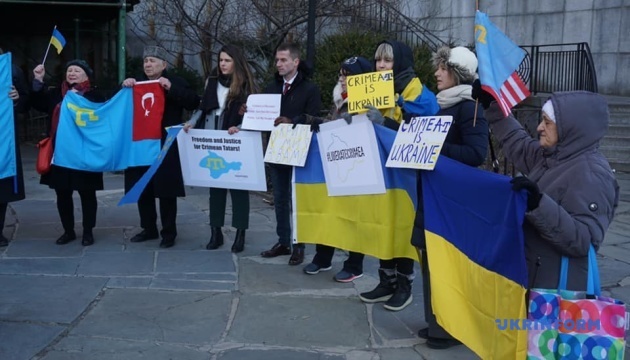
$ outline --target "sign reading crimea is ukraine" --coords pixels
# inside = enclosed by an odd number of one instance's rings
[[[452,123],[452,116],[432,116],[428,117],[413,117],[408,124],[404,122],[400,125],[399,129],[386,162],[386,167],[397,168],[406,168],[426,170],[433,170],[437,161],[444,142]]]
[[[261,132],[241,131],[230,136],[227,131],[211,130],[202,130],[192,129],[187,132],[180,131],[177,137],[178,146],[184,184],[191,186],[210,187],[232,189],[260,191],[267,191],[267,186],[263,158]]]
[[[365,107],[371,105],[378,109],[385,109],[395,107],[394,88],[394,80],[393,71],[389,70],[388,71],[367,73],[347,77],[346,82],[347,88],[348,112],[353,113],[362,113],[368,110]]]

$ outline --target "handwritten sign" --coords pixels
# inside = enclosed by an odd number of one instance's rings
[[[292,124],[281,124],[273,128],[275,129],[271,133],[264,160],[266,162],[302,167],[305,164],[311,140],[312,133],[309,125],[297,125],[294,129]]]
[[[403,123],[400,126],[386,163],[386,167],[399,168],[407,168],[427,170],[433,170],[452,122],[452,116],[433,116],[429,117],[416,117],[412,118],[409,124]]]
[[[381,160],[373,124],[363,115],[353,117],[353,122],[349,126],[345,120],[337,120],[320,125],[320,132],[316,134],[327,188],[329,196],[361,195],[368,194],[381,194],[386,192]]]
[[[241,128],[249,130],[268,131],[272,131],[274,128],[274,122],[276,118],[280,116],[281,102],[281,94],[253,94],[248,96],[247,103],[246,102],[247,110],[244,115]]]
[[[180,131],[177,137],[183,178],[186,185],[193,186],[262,191],[266,191],[266,178],[264,169],[261,133],[257,132],[243,131],[230,135],[227,131],[190,129],[187,133]]]
[[[395,106],[394,89],[394,80],[393,71],[389,71],[366,73],[347,77],[348,109],[349,113],[361,113],[367,111],[366,106],[370,105],[380,109],[392,108]]]

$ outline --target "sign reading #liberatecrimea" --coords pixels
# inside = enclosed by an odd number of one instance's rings
[[[393,145],[386,163],[386,167],[399,168],[408,168],[426,170],[433,170],[437,161],[452,122],[452,116],[431,116],[427,117],[413,117],[409,123],[401,123]]]

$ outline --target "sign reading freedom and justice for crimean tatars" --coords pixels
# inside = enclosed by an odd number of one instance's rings
[[[431,170],[434,168],[444,142],[452,123],[452,116],[433,116],[429,117],[415,117],[411,119],[409,123],[402,123],[399,129],[393,145],[387,160],[386,167]]]
[[[232,139],[228,138],[218,138],[196,137],[193,136],[191,140],[192,140],[194,149],[228,151],[240,151],[241,140],[236,138]]]
[[[361,113],[367,111],[366,106],[373,106],[379,109],[393,108],[395,106],[394,91],[394,80],[393,71],[375,72],[351,76],[347,77],[348,109],[349,113]]]

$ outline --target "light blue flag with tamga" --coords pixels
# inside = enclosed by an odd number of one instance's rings
[[[16,152],[14,121],[14,113],[13,102],[8,95],[11,90],[12,82],[12,62],[10,53],[0,55],[0,139],[3,139],[0,142],[0,179],[16,176]]]

